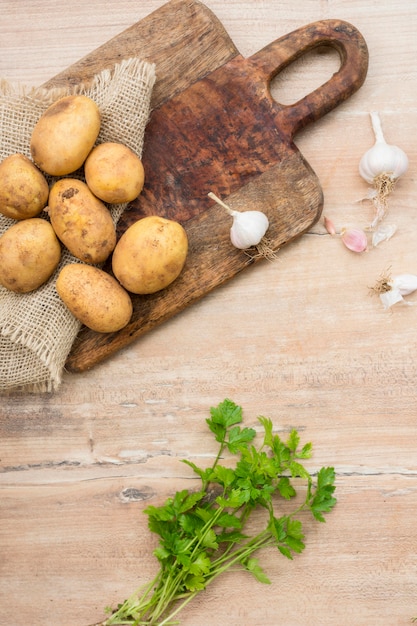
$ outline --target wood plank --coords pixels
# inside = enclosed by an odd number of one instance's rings
[[[175,490],[191,486],[184,469],[178,473],[178,464],[164,463],[171,477],[153,478],[152,485],[139,464],[134,475],[102,476],[83,480],[82,471],[60,469],[64,481],[50,484],[47,472],[45,483],[40,470],[33,485],[17,485],[11,490],[4,490],[0,506],[4,523],[2,557],[3,597],[15,600],[3,603],[2,618],[4,624],[51,624],[51,612],[61,624],[92,624],[103,618],[105,603],[115,604],[146,582],[156,570],[156,563],[151,553],[154,542],[147,529],[143,510],[149,503],[159,504]],[[417,542],[413,517],[408,514],[417,507],[417,490],[414,478],[399,475],[357,476],[351,474],[338,477],[338,504],[323,526],[302,517],[306,536],[306,550],[291,562],[272,550],[263,550],[259,557],[273,583],[268,587],[252,580],[243,572],[229,573],[211,585],[183,614],[181,623],[185,626],[205,626],[208,615],[216,615],[216,624],[233,626],[261,622],[267,626],[276,626],[277,621],[296,626],[302,626],[308,620],[318,624],[345,624],[346,606],[355,606],[353,624],[407,623],[415,611],[414,588]],[[37,598],[36,609],[28,602],[18,602],[19,613],[16,617],[16,599],[26,596],[30,587],[30,595]],[[254,529],[262,524],[262,517],[258,514],[250,525]],[[80,535],[80,518],[85,521]],[[86,580],[97,581],[92,585],[86,585]]]
[[[258,413],[271,417],[280,433],[296,426],[314,446],[313,466],[336,465],[338,504],[325,525],[307,526],[307,549],[291,563],[267,551],[261,555],[273,584],[261,587],[242,573],[230,573],[183,613],[182,626],[232,626],[254,624],[297,626],[305,625],[406,626],[417,612],[415,531],[417,476],[415,445],[416,370],[415,307],[399,307],[388,313],[368,291],[383,270],[415,272],[415,169],[417,146],[413,132],[416,74],[415,66],[417,10],[408,0],[373,3],[337,0],[327,3],[262,0],[206,0],[242,54],[249,56],[277,37],[317,19],[333,18],[349,20],[364,34],[371,54],[367,81],[356,95],[318,122],[297,134],[296,145],[317,174],[324,193],[324,210],[339,226],[368,224],[372,207],[362,200],[368,188],[356,172],[360,156],[373,142],[368,111],[378,108],[388,141],[401,146],[410,157],[410,170],[397,185],[388,218],[399,227],[393,239],[364,255],[352,255],[324,230],[321,220],[295,244],[282,249],[276,262],[254,266],[90,371],[65,374],[61,389],[56,394],[2,396],[0,404],[0,559],[2,623],[13,626],[86,626],[101,618],[104,605],[121,601],[155,567],[143,507],[191,484],[180,458],[208,461],[215,448],[203,425],[209,408],[228,396],[243,405],[247,424],[254,424]],[[39,85],[163,4],[161,0],[120,0],[116,3],[73,0],[70,10],[56,10],[56,0],[3,0],[0,24],[0,75]],[[274,86],[290,103],[319,84],[338,67],[331,55],[312,56],[297,63],[297,69]],[[125,500],[129,496],[154,494],[151,500]]]

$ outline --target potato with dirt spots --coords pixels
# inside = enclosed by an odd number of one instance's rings
[[[150,294],[162,290],[172,283],[179,275],[184,267],[188,250],[188,240],[186,232],[182,225],[178,222],[157,216],[148,216],[137,221],[124,232],[113,251],[112,262],[113,273],[122,285],[130,292],[137,294]]]
[[[61,246],[50,223],[44,219],[35,217],[27,220],[19,221],[6,230],[0,238],[0,283],[6,288],[17,293],[28,293],[38,288],[50,278],[58,265],[61,257]]]
[[[86,183],[94,194],[103,201],[113,204],[129,202],[137,198],[143,188],[145,175],[142,161],[131,149],[121,143],[111,142],[105,142],[94,147],[85,161],[84,168]]]
[[[130,296],[122,286],[110,274],[94,266],[75,263],[64,266],[58,276],[56,283],[57,292],[71,313],[83,324],[94,331],[102,333],[116,332],[126,326],[131,319],[133,308]]]
[[[5,158],[0,164],[0,213],[9,218],[16,220],[21,220],[34,217],[40,214],[47,204],[49,189],[48,182],[40,170],[24,154],[16,153]]]
[[[113,250],[116,244],[116,229],[110,212],[106,206],[94,195],[83,181],[71,178],[64,178],[57,181],[50,190],[48,210],[51,222],[57,236],[73,255],[86,263],[93,264],[99,264],[105,261]]]
[[[53,176],[64,176],[72,173],[81,167],[95,143],[99,134],[101,121],[99,108],[92,99],[84,95],[70,95],[60,99],[47,108],[36,124],[32,132],[30,143],[30,149],[33,160],[42,171]]]

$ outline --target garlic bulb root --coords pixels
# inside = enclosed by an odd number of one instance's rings
[[[408,158],[404,151],[397,146],[388,144],[384,137],[380,118],[378,113],[374,111],[370,113],[375,139],[374,146],[364,153],[360,161],[359,168],[359,173],[365,181],[372,185],[374,190],[370,197],[375,209],[375,216],[371,225],[371,229],[375,227],[384,217],[388,210],[388,197],[392,193],[397,179],[407,171],[408,167]]]
[[[391,274],[386,270],[380,277],[375,284],[371,289],[371,293],[372,292],[379,295],[387,292],[391,290],[392,288],[390,283],[392,279]]]
[[[375,193],[372,199],[375,209],[375,216],[371,224],[371,229],[375,228],[380,221],[385,217],[388,212],[388,197],[394,189],[396,180],[392,178],[390,174],[382,173],[374,178],[373,183],[375,189]]]
[[[265,237],[263,237],[259,243],[255,247],[255,253],[251,254],[249,250],[245,250],[246,254],[252,258],[262,257],[268,260],[273,261],[279,258],[277,254],[278,250],[274,250],[272,244],[271,240]]]

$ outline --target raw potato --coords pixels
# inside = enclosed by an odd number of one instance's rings
[[[113,252],[112,263],[113,273],[122,285],[129,291],[136,294],[151,294],[163,289],[173,282],[180,274],[185,263],[188,250],[188,239],[184,228],[178,222],[157,216],[150,216],[141,219],[127,229],[118,242]]]
[[[113,250],[116,244],[116,231],[112,217],[107,207],[97,198],[93,194],[85,183],[77,179],[64,178],[57,181],[51,189],[49,197],[49,214],[52,225],[58,237],[73,255],[86,263],[97,264],[104,262]]]
[[[6,230],[0,238],[0,283],[9,290],[19,293],[27,293],[36,289],[48,280],[56,268],[61,258],[61,246],[50,223],[43,218],[35,218],[19,221]]]
[[[88,156],[84,165],[84,171],[87,185],[96,196],[107,203],[125,203],[134,200],[142,191],[144,183],[144,170],[142,162],[136,154],[125,145],[113,142],[106,142],[95,147]]]
[[[100,128],[100,113],[97,104],[89,97],[82,95],[71,95],[62,98],[51,105],[43,114],[38,121],[33,130],[30,143],[30,147],[32,158],[41,170],[53,176],[62,176],[70,174],[82,166],[98,136]]]
[[[27,157],[22,154],[17,153],[6,157],[0,164],[0,213],[9,218],[16,220],[21,220],[37,216],[43,210],[47,203],[49,191],[48,184],[43,174]]]
[[[112,276],[102,270],[92,266],[75,263],[64,266],[60,272],[56,282],[56,288],[59,295],[72,314],[82,323],[89,328],[97,332],[104,333],[115,332],[127,325],[132,315],[133,309],[132,302],[129,295]]]

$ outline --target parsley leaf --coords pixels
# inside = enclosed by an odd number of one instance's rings
[[[226,399],[216,407],[210,409],[210,413],[211,417],[206,420],[209,427],[215,436],[216,441],[220,443],[224,441],[228,428],[236,424],[241,423],[242,419],[242,409],[231,401]]]
[[[256,435],[256,431],[251,428],[247,428],[241,429],[238,425],[229,430],[228,437],[227,446],[230,452],[236,454],[242,446],[244,447],[246,443],[252,441]]]
[[[177,624],[176,616],[193,597],[224,572],[233,567],[241,567],[261,583],[271,584],[255,554],[262,548],[273,546],[286,558],[292,559],[305,549],[305,535],[302,523],[298,516],[303,511],[309,511],[313,519],[322,522],[335,505],[335,472],[333,467],[320,468],[315,479],[301,462],[311,457],[312,447],[310,442],[301,446],[299,433],[293,428],[285,441],[276,433],[271,419],[262,416],[257,419],[263,429],[262,444],[256,445],[256,429],[241,426],[243,409],[228,399],[210,410],[210,417],[205,421],[219,445],[217,456],[209,467],[200,467],[190,460],[182,461],[192,469],[200,484],[197,490],[179,490],[161,506],[148,505],[144,511],[148,518],[148,528],[160,538],[154,554],[159,563],[159,570],[154,579],[120,605],[102,625],[122,625]],[[306,494],[300,505],[298,497],[292,512],[279,515],[280,501],[291,501],[297,494],[294,479],[305,481]],[[260,508],[266,512],[266,523],[251,534],[246,531],[252,511]],[[234,467],[219,464],[223,454],[229,454],[236,458]]]
[[[317,477],[317,486],[316,491],[310,502],[310,507],[315,519],[321,522],[325,521],[323,514],[324,512],[328,512],[333,508],[336,503],[336,499],[333,495],[335,488],[334,482],[335,478],[335,473],[334,468],[330,467],[325,468],[321,468]]]
[[[252,557],[247,560],[246,565],[246,569],[260,582],[266,584],[271,584],[271,582],[262,569],[257,558]]]

